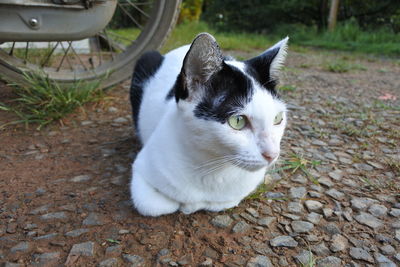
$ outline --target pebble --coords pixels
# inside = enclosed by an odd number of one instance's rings
[[[374,257],[377,263],[378,261],[379,265],[379,266],[390,267],[396,267],[397,265],[395,263],[385,256],[377,252],[375,254],[374,252]]]
[[[101,267],[115,267],[119,266],[118,261],[116,258],[110,258],[105,260],[104,260],[100,262],[98,266]]]
[[[135,255],[123,254],[123,259],[131,264],[130,266],[133,267],[138,267],[143,265],[144,263],[144,259],[141,257],[137,255]]]
[[[41,216],[40,218],[44,220],[49,220],[62,219],[66,219],[67,217],[65,213],[66,212],[55,212],[53,213],[48,213]]]
[[[316,255],[321,257],[322,256],[328,256],[330,253],[330,251],[324,242],[321,242],[321,243],[311,246],[311,251],[315,253]]]
[[[85,233],[89,232],[89,229],[81,228],[79,229],[73,230],[66,233],[65,232],[65,236],[72,237],[77,237]]]
[[[373,216],[378,217],[382,217],[386,216],[388,209],[383,205],[378,204],[374,204],[370,206],[368,210]]]
[[[298,243],[298,242],[294,240],[291,236],[278,236],[270,240],[270,245],[274,247],[297,247]]]
[[[331,217],[333,214],[333,209],[326,207],[328,208],[323,208],[322,212],[323,210],[323,213],[324,217],[327,218]]]
[[[257,222],[259,225],[263,226],[270,227],[271,224],[276,221],[276,217],[264,217],[260,218]]]
[[[113,120],[114,123],[124,123],[128,122],[128,119],[127,119],[123,117],[119,117]]]
[[[32,238],[35,240],[46,240],[51,239],[59,235],[57,234],[59,233],[52,233],[44,235],[43,235],[36,237]]]
[[[211,258],[206,258],[204,261],[199,264],[199,266],[204,267],[209,267],[213,266],[213,262]]]
[[[328,173],[328,176],[333,179],[337,181],[340,181],[342,179],[343,175],[343,171],[342,171],[338,169],[337,169],[333,171]]]
[[[325,230],[328,234],[332,235],[337,234],[341,234],[341,231],[338,226],[334,223],[329,223],[324,226],[323,225],[324,232]]]
[[[306,218],[307,220],[308,221],[314,224],[318,224],[322,218],[322,215],[319,214],[314,212],[312,212],[308,214]]]
[[[396,253],[396,249],[392,246],[388,244],[389,245],[385,245],[381,247],[380,248],[381,252],[385,255],[394,255]]]
[[[303,206],[298,202],[289,202],[288,205],[288,209],[287,207],[288,212],[298,214],[303,212]]]
[[[395,239],[400,242],[400,229],[396,229],[395,232]]]
[[[213,226],[221,228],[226,228],[230,226],[233,222],[232,218],[228,215],[218,215],[214,217],[210,222]]]
[[[374,263],[374,260],[370,254],[365,250],[361,248],[353,247],[351,247],[349,251],[350,256],[354,259],[368,261],[366,262]]]
[[[361,211],[358,215],[354,216],[354,219],[361,224],[368,226],[373,229],[376,230],[377,230],[383,227],[384,226],[383,221],[380,220],[372,215],[368,213],[362,212]]]
[[[350,202],[351,202],[351,204],[352,208],[359,211],[359,210],[363,210],[362,211],[367,209],[372,205],[378,203],[378,201],[374,199],[368,198],[362,198],[354,197],[356,198],[352,198]]]
[[[342,267],[342,263],[341,259],[334,256],[329,256],[322,259],[317,260],[317,267]]]
[[[327,195],[339,201],[341,201],[345,200],[345,195],[344,193],[337,190],[333,188],[325,192]]]
[[[291,181],[301,184],[306,184],[308,180],[302,175],[298,174],[294,176],[291,179]]]
[[[31,246],[30,243],[26,242],[21,242],[19,243],[10,249],[11,254],[12,253],[25,252],[29,250]]]
[[[370,165],[363,163],[357,163],[353,165],[355,166],[354,167],[359,170],[364,171],[372,171],[374,168]]]
[[[46,204],[46,205],[41,206],[29,212],[30,215],[35,215],[44,213],[48,211],[48,210],[51,206],[50,204]]]
[[[306,200],[305,203],[305,205],[309,212],[317,212],[322,210],[323,204],[321,202],[313,200]]]
[[[332,181],[327,177],[322,177],[318,179],[318,183],[325,186],[329,188],[333,186],[334,185]]]
[[[250,258],[246,266],[249,267],[272,267],[274,266],[271,262],[269,258],[267,256],[263,256],[259,255],[258,256]]]
[[[34,255],[35,260],[42,264],[46,266],[51,265],[56,265],[58,260],[60,259],[60,252],[46,252],[48,253],[43,253],[38,255]]]
[[[70,179],[72,180],[69,181],[76,182],[85,182],[90,180],[91,178],[91,176],[89,175],[78,175],[80,176],[76,176]]]
[[[312,263],[313,259],[313,255],[311,251],[303,249],[300,253],[294,256],[293,257],[297,263],[301,266],[310,266]]]
[[[289,193],[289,197],[295,199],[299,199],[303,198],[306,194],[307,193],[307,189],[304,187],[291,187]]]
[[[16,263],[6,262],[5,262],[3,267],[22,267],[26,265]]]
[[[82,224],[88,226],[99,226],[104,224],[100,217],[97,213],[92,212],[83,220]]]
[[[122,246],[120,245],[115,245],[113,246],[107,247],[105,252],[105,256],[108,257],[118,257],[122,252]]]
[[[251,229],[251,226],[247,223],[244,221],[238,221],[240,222],[236,223],[232,229],[232,232],[235,233],[242,233],[246,232]]]
[[[94,256],[94,242],[89,241],[87,242],[76,244],[74,244],[69,253],[68,258],[71,256],[90,256],[90,257]]]
[[[294,232],[299,233],[306,233],[310,231],[314,228],[314,225],[312,223],[304,221],[293,221],[291,224],[292,227]]]
[[[331,251],[334,252],[342,251],[346,249],[348,244],[348,240],[343,236],[339,234],[336,234],[332,236],[330,248]]]
[[[390,212],[389,213],[391,216],[396,217],[400,217],[400,209],[396,208],[392,208]]]

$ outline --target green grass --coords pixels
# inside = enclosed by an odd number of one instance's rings
[[[215,36],[222,49],[227,50],[237,50],[247,52],[254,52],[254,50],[263,50],[269,47],[276,42],[282,39],[288,35],[290,38],[290,49],[298,52],[305,53],[309,50],[305,47],[317,47],[327,49],[331,49],[349,51],[353,51],[362,53],[392,56],[400,56],[400,34],[395,34],[384,28],[371,31],[364,31],[353,22],[351,21],[343,24],[339,24],[334,32],[330,32],[318,33],[315,28],[296,25],[282,25],[277,27],[274,33],[265,34],[229,32],[221,32],[214,29],[204,22],[197,22],[183,23],[177,26],[168,40],[161,50],[164,53],[178,47],[190,43],[198,33],[207,32]]]
[[[352,64],[345,61],[343,61],[339,60],[339,61],[330,62],[325,64],[324,67],[324,69],[331,72],[340,73],[348,72],[352,70],[360,70],[364,71],[368,69],[367,68],[360,64]]]
[[[17,84],[10,84],[13,88],[13,92],[18,96],[8,104],[0,103],[0,110],[13,112],[21,119],[0,125],[0,128],[10,124],[24,123],[27,127],[31,124],[38,124],[37,129],[40,129],[44,126],[54,121],[60,120],[65,116],[75,111],[78,107],[82,107],[85,103],[98,101],[104,97],[104,93],[99,87],[101,80],[93,82],[76,82],[71,87],[63,88],[57,83],[52,81],[44,75],[38,74],[34,75],[30,74],[24,74],[27,85]]]

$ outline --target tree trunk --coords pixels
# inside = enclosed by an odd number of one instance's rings
[[[337,18],[338,9],[339,5],[339,0],[331,0],[331,4],[330,9],[328,21],[328,29],[329,31],[333,31],[335,29]]]

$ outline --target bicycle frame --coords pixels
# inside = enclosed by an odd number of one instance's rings
[[[87,0],[82,2],[91,3],[88,7],[81,3],[71,4],[55,4],[50,0],[30,0],[26,1],[20,0],[2,0],[0,3],[0,42],[19,41],[27,42],[32,41],[70,41],[83,39],[93,35],[100,31],[106,26],[113,16],[117,2],[117,0]]]

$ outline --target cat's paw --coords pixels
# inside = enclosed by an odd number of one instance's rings
[[[209,211],[216,212],[221,211],[235,207],[239,205],[240,201],[241,200],[236,200],[238,201],[222,202],[208,202],[206,207],[205,209]]]
[[[185,214],[190,214],[195,212],[201,209],[204,209],[205,205],[206,206],[205,202],[197,202],[195,203],[186,203],[181,205],[179,209],[179,210]]]
[[[141,178],[135,175],[132,179],[131,186],[131,196],[135,207],[139,213],[145,216],[152,216],[154,217],[162,215],[176,212],[179,208],[179,203],[167,197],[158,191]]]

